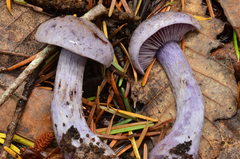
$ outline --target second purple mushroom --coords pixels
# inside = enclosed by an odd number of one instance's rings
[[[144,74],[144,71],[151,62],[154,57],[156,57],[163,67],[172,85],[172,90],[174,94],[177,108],[176,116],[176,120],[171,131],[165,138],[156,145],[149,155],[149,159],[180,158],[192,158],[197,159],[200,141],[204,123],[204,102],[201,91],[194,76],[191,68],[185,56],[177,42],[182,39],[183,35],[196,28],[200,29],[200,25],[196,19],[186,13],[176,12],[171,11],[169,12],[164,12],[151,17],[140,24],[133,34],[130,42],[129,49],[130,56],[134,66],[139,73]]]

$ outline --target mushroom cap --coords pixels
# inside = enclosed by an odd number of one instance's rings
[[[196,28],[200,29],[200,24],[195,18],[188,14],[183,12],[170,11],[168,12],[163,12],[153,16],[148,19],[144,21],[137,27],[133,33],[129,46],[129,51],[130,57],[135,68],[140,74],[144,74],[144,71],[152,61],[155,55],[157,50],[166,43],[170,41],[178,41],[182,39],[183,35],[187,33],[187,32]]]
[[[82,56],[92,59],[101,63],[108,67],[110,66],[113,59],[113,52],[114,54],[113,48],[111,44],[100,29],[96,25],[89,21],[82,18],[79,18],[69,15],[62,17],[57,17],[49,20],[41,24],[38,29],[35,35],[36,40],[46,43],[59,46],[71,51]]]

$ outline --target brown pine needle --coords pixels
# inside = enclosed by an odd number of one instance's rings
[[[139,148],[141,144],[144,139],[149,127],[149,122],[147,121],[146,125],[143,130],[136,144],[138,150],[138,148]],[[135,154],[133,150],[132,153],[129,155],[134,156],[134,155]]]
[[[111,3],[109,10],[108,16],[111,17],[112,14],[116,3],[116,0],[112,0]]]
[[[88,100],[87,99],[82,97],[82,103],[92,107],[94,104],[95,103]]]
[[[165,125],[162,129],[161,133],[159,137],[158,142],[160,142],[164,137],[166,133],[166,127]]]
[[[59,59],[59,55],[60,54],[56,55],[57,56],[53,58],[49,63],[45,65],[43,69],[40,71],[39,76],[43,75],[45,73],[50,70],[53,66],[53,64]]]
[[[109,145],[110,148],[114,148],[113,147],[117,142],[117,141],[121,139],[113,139]],[[112,136],[116,137],[120,137],[118,138],[123,137],[121,135],[123,134],[121,133],[117,134]],[[127,138],[125,139],[128,139],[128,137],[126,135]],[[99,137],[99,136],[98,135],[98,137]],[[124,136],[124,138],[125,138],[125,137]]]
[[[141,158],[139,153],[137,145],[134,137],[131,137],[130,140],[132,144],[134,155],[135,153],[136,159],[140,159]],[[129,131],[129,135],[132,135],[134,133],[131,131]],[[138,139],[138,141],[139,141],[139,140]]]
[[[47,90],[52,91],[52,88],[51,87],[47,87],[39,86],[37,87],[43,89]]]
[[[163,5],[163,1],[159,3],[156,7],[147,17],[147,19],[158,11],[163,9],[165,5]],[[168,0],[168,2],[166,4],[170,2]]]
[[[49,81],[42,81],[45,83],[52,84],[50,85],[54,86],[54,83]]]
[[[240,106],[240,101],[239,103],[240,99],[239,100],[240,96],[240,80],[238,83],[238,89],[237,102],[237,107],[239,110]]]
[[[156,58],[154,58],[152,62],[148,67],[145,73],[142,84],[143,87],[146,85],[150,72],[156,60]]]
[[[137,79],[138,79],[137,73],[132,63],[128,52],[124,45],[120,42],[120,46],[126,55],[131,65],[133,72],[135,80],[136,84],[137,83]]]
[[[126,136],[117,135],[113,135],[99,134],[97,133],[96,135],[99,137],[103,138],[116,140],[116,142],[114,141],[115,144],[118,140],[123,140],[130,139]],[[111,147],[110,144],[109,147]],[[112,148],[114,146],[113,144]]]
[[[184,54],[185,52],[185,36],[183,36],[181,44],[181,48]]]
[[[115,84],[113,73],[115,72],[112,72],[111,75],[111,83],[115,94],[118,101],[119,105],[122,110],[126,110],[124,104],[120,95],[117,88],[116,83]]]
[[[94,132],[94,123],[93,118],[89,127],[92,132]]]
[[[39,84],[45,81],[56,74],[56,70],[53,71],[43,76],[37,80],[36,80],[35,84]]]
[[[157,123],[149,128],[148,131],[152,131],[160,128],[174,121],[172,120],[174,119],[169,119],[165,121],[160,123]]]
[[[97,124],[98,122],[101,118],[102,114],[106,111],[102,109],[100,112],[99,114],[98,112],[98,115],[95,121]]]
[[[117,153],[117,156],[119,156],[125,152],[132,147],[132,144],[127,145],[124,149],[123,149]],[[138,141],[137,139],[136,142]]]
[[[126,1],[127,0],[121,0],[121,1],[126,12],[131,13],[132,13]]]
[[[131,82],[128,78],[125,91],[124,98],[127,98],[131,88]]]
[[[116,108],[110,107],[114,110],[117,111],[118,110],[119,113],[129,116],[138,118],[151,121],[154,122],[158,122],[158,119],[154,119],[140,114],[130,112],[122,110],[115,109]]]
[[[117,2],[115,4],[116,8],[120,11],[122,11],[121,8],[121,4]],[[120,2],[121,2],[121,1],[120,0]]]
[[[96,101],[97,111],[98,115],[99,114],[101,110],[100,107],[99,95],[100,93],[100,86],[98,86],[96,98],[95,103]]]
[[[93,106],[92,107],[90,114],[89,114],[87,122],[88,126],[90,125],[93,118],[94,113],[96,108],[96,99],[95,102]]]
[[[207,5],[209,12],[209,13],[212,18],[216,18],[215,17],[212,6],[211,1],[212,0],[206,0]]]
[[[115,116],[117,114],[117,110],[112,117],[110,121],[105,134],[108,135],[109,135],[112,128],[112,124]],[[107,144],[107,140],[106,138],[103,142]]]
[[[119,27],[111,34],[110,34],[108,38],[109,40],[117,34],[123,27],[124,26],[128,24],[129,23],[125,23],[123,24]]]
[[[8,68],[6,71],[11,71],[16,69],[29,63],[33,61],[35,58],[40,52],[36,54],[18,63]]]
[[[182,10],[183,13],[185,10],[185,4],[184,0],[181,0]]]
[[[89,0],[88,5],[88,11],[92,9],[93,5],[92,2],[93,4],[92,0]]]
[[[147,144],[145,142],[144,144],[143,157],[143,159],[148,159],[148,155]]]
[[[109,106],[112,100],[114,95],[114,92],[111,88],[109,91],[109,95],[107,99],[107,109],[109,109]]]
[[[6,0],[7,7],[8,9],[12,16],[13,14],[11,11],[11,0]]]
[[[151,132],[147,132],[145,136],[147,137],[152,136],[160,135],[162,133],[160,132],[155,131]],[[134,133],[134,137],[140,137],[142,133]],[[125,133],[121,136],[129,136],[128,133]]]
[[[19,53],[17,53],[9,51],[0,50],[0,54],[4,54],[14,56],[19,56],[28,58],[31,56],[23,54]]]

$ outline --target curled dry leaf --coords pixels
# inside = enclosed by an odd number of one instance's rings
[[[228,20],[231,24],[235,30],[237,34],[239,40],[240,38],[240,21],[239,17],[240,13],[240,1],[236,0],[218,0],[218,1],[221,5]]]
[[[233,69],[228,61],[224,64],[210,57],[210,51],[218,47],[221,43],[216,38],[217,35],[223,31],[224,24],[221,20],[213,18],[213,19],[205,21],[200,21],[202,30],[191,32],[185,36],[185,54],[193,70],[195,78],[197,80],[204,97],[205,105],[205,124],[203,132],[203,136],[201,140],[199,154],[203,158],[208,158],[210,159],[218,156],[220,150],[221,142],[220,133],[212,123],[217,119],[227,119],[232,117],[236,112],[237,84],[233,73]],[[153,118],[160,117],[160,122],[173,118],[171,116],[175,117],[175,99],[172,92],[168,78],[160,64],[156,61],[149,76],[149,79],[145,87],[141,87],[142,78],[137,84],[133,83],[132,92],[132,96],[145,105],[141,113]],[[207,9],[201,6],[196,7],[196,3],[192,6],[191,10],[195,10],[198,14],[203,13],[202,9]],[[186,8],[187,13],[191,5],[191,1],[185,1],[189,4]],[[156,142],[158,138],[153,138]]]

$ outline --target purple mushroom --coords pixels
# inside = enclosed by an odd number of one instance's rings
[[[169,11],[171,12],[164,12],[151,17],[140,24],[133,34],[130,42],[129,49],[130,56],[134,66],[139,73],[144,74],[144,71],[151,62],[154,56],[158,59],[167,74],[170,81],[175,98],[177,110],[176,115],[176,120],[171,131],[163,140],[158,143],[150,153],[149,159],[176,158],[198,158],[198,151],[204,123],[204,102],[201,91],[195,78],[194,77],[192,70],[184,54],[178,44],[177,41],[181,40],[183,35],[189,31],[196,28],[200,29],[200,24],[191,16],[186,13]]]
[[[54,95],[51,106],[51,116],[55,135],[57,142],[63,153],[66,159],[79,158],[100,158],[105,156],[105,158],[117,158],[116,154],[91,131],[86,123],[82,108],[82,91],[83,75],[86,62],[88,58],[98,61],[106,66],[110,66],[113,59],[113,49],[111,44],[100,30],[91,22],[82,18],[78,18],[73,16],[67,16],[63,17],[57,17],[49,20],[40,25],[35,36],[38,41],[55,45],[62,47],[57,68],[57,70],[55,82]]]

